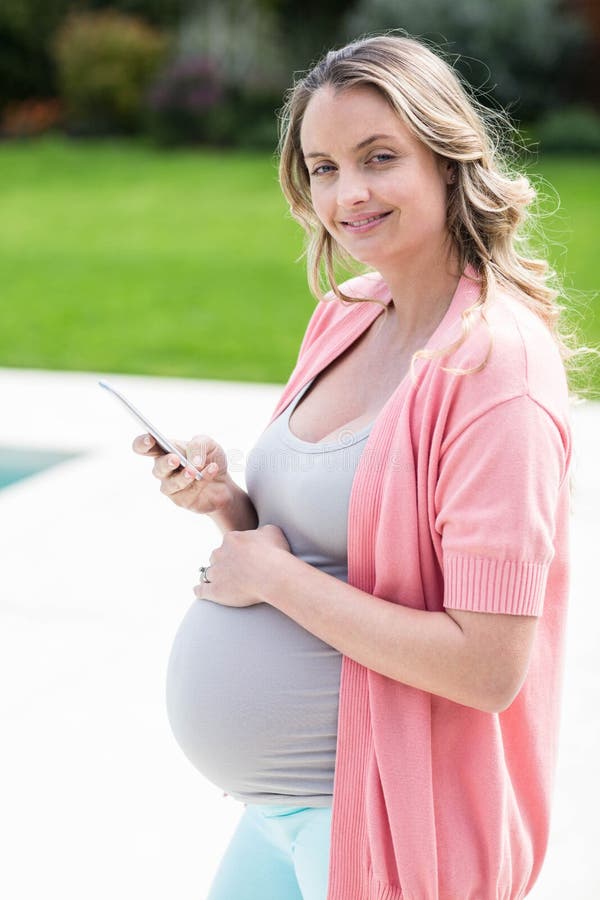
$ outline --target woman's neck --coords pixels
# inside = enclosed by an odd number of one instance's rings
[[[391,293],[392,300],[385,318],[392,337],[401,346],[408,347],[416,343],[423,343],[433,333],[445,314],[452,300],[462,273],[459,268],[457,254],[446,255],[439,254],[435,257],[406,265],[400,272],[397,268],[389,272],[379,270]]]

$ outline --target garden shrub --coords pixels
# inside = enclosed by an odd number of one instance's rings
[[[148,131],[159,143],[165,145],[206,144],[242,147],[252,149],[275,149],[277,142],[277,123],[276,110],[281,101],[279,96],[249,94],[224,82],[216,65],[208,57],[189,57],[170,62],[160,73],[148,92],[146,99]]]
[[[228,143],[233,126],[232,119],[233,113],[225,87],[213,63],[206,57],[189,57],[185,59],[173,60],[161,71],[151,87],[146,97],[149,130],[160,143],[167,144],[198,143]]]
[[[16,101],[9,103],[4,107],[0,124],[0,133],[3,137],[18,138],[35,137],[54,129],[62,123],[63,111],[60,102],[56,99],[29,99],[31,100]]]
[[[532,130],[532,135],[539,143],[540,152],[559,153],[590,154],[600,154],[600,115],[590,107],[584,106],[572,106],[557,110],[548,114],[535,125]]]
[[[158,67],[162,64],[168,49],[167,39],[161,32],[139,19],[114,11],[70,15],[56,35],[54,48],[62,97],[66,106],[68,126],[72,132],[88,134],[137,131],[142,123],[142,103],[144,94]]]
[[[282,94],[289,81],[290,71],[279,24],[268,0],[208,0],[201,4],[196,4],[181,22],[175,38],[175,61],[162,73],[150,95],[151,129],[159,139],[168,134],[171,142],[182,143],[209,141],[239,147],[274,150],[277,143],[277,127],[276,110],[282,105]],[[206,75],[203,66],[210,72],[211,83],[220,85],[220,100],[202,109],[201,92]],[[178,89],[188,97],[191,91],[185,83],[187,67],[197,82],[198,98],[184,104],[176,98]],[[168,85],[168,97],[161,97],[162,88]],[[161,88],[157,104],[156,88]]]
[[[289,61],[285,56],[283,35],[275,15],[269,8],[273,0],[207,0],[200,4],[196,4],[180,22],[176,39],[176,53],[178,57],[209,57],[224,83],[249,95],[275,91],[278,95],[287,86],[290,74]]]
[[[40,98],[55,97],[58,89],[55,66],[52,58],[50,45],[54,35],[67,15],[76,9],[79,13],[92,12],[107,8],[138,17],[156,26],[173,28],[190,8],[190,0],[0,0],[0,108],[10,102]]]
[[[267,150],[275,153],[278,140],[278,122],[277,113],[282,103],[281,95],[265,93],[261,94],[255,93],[251,94],[241,91],[234,95],[235,129],[233,140],[236,146],[247,149]]]

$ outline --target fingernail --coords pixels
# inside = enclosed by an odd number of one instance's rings
[[[179,464],[179,460],[175,458],[170,458],[169,460],[169,464],[172,468],[176,468]]]
[[[216,463],[212,463],[207,467],[207,472],[211,473],[211,474],[217,471],[218,467]]]
[[[146,446],[150,446],[152,442],[150,436],[146,435],[143,442]]]
[[[192,473],[190,473],[187,469],[184,471],[184,475],[186,479],[191,480],[193,476]]]
[[[196,467],[201,466],[203,466],[202,465],[204,461],[203,457],[199,455],[197,455],[193,457],[192,462]]]

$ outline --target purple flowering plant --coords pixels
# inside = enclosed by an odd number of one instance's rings
[[[209,57],[196,55],[175,59],[162,70],[149,89],[146,99],[149,129],[161,144],[209,143],[222,145],[231,143],[235,117],[230,90],[225,83],[216,64]]]
[[[225,98],[225,89],[214,63],[205,57],[190,57],[174,61],[163,70],[150,89],[148,96],[148,104],[151,110],[157,113],[176,111],[200,116],[222,103]]]

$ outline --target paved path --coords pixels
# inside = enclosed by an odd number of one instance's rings
[[[0,781],[0,895],[8,900],[138,900],[203,900],[221,854],[243,808],[203,779],[183,756],[170,733],[164,706],[164,676],[172,637],[192,600],[197,568],[221,540],[214,524],[176,509],[159,493],[146,462],[128,451],[137,427],[97,385],[95,375],[0,370],[0,444],[79,451],[77,458],[0,492],[0,711],[2,726]],[[584,405],[573,410],[577,448],[573,524],[573,579],[561,751],[550,849],[532,900],[598,900],[600,881],[596,859],[600,781],[597,759],[600,742],[599,578],[594,569],[599,547],[596,514],[600,504],[600,406]],[[214,435],[228,452],[235,478],[243,485],[244,458],[273,410],[281,386],[113,376],[113,380],[169,434],[184,436],[200,431]]]

